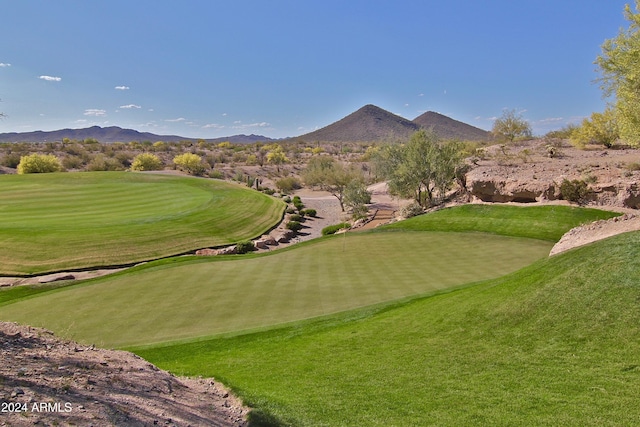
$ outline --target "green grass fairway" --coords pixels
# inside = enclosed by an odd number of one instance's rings
[[[59,270],[132,263],[176,254],[203,247],[221,245],[257,236],[275,224],[281,217],[285,204],[265,195],[240,186],[220,181],[166,175],[122,172],[89,172],[0,176],[0,275],[26,275]]]
[[[504,235],[542,239],[556,242],[571,228],[583,223],[620,216],[619,213],[587,208],[572,207],[557,205],[532,206],[491,205],[483,204],[469,204],[441,210],[425,215],[418,216],[379,228],[378,231],[402,230],[478,232],[485,232]]]
[[[269,326],[395,300],[458,286],[474,281],[499,276],[518,269],[548,254],[552,244],[544,241],[483,234],[430,232],[409,232],[405,233],[357,233],[327,238],[281,252],[260,256],[176,260],[110,277],[94,280],[83,286],[67,288],[1,307],[0,318],[47,327],[67,337],[106,346],[126,346],[194,338]]]
[[[640,424],[640,311],[637,304],[640,299],[640,231],[619,236],[540,261],[511,275],[459,290],[377,311],[370,310],[260,333],[137,351],[142,357],[178,374],[213,376],[231,386],[254,408],[252,425],[339,426],[627,426]],[[415,266],[427,276],[431,273],[428,261]]]

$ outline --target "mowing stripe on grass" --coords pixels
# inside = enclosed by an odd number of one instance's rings
[[[302,322],[285,328],[246,335],[135,351],[146,359],[179,375],[214,376],[235,390],[254,409],[252,421],[257,425],[336,426],[624,426],[639,425],[640,407],[637,402],[640,391],[640,311],[637,304],[640,299],[640,231],[621,235],[540,261],[515,273],[454,292],[411,302],[378,312],[335,316],[320,322]]]
[[[132,263],[176,254],[203,247],[228,244],[257,236],[277,223],[284,209],[284,204],[276,199],[238,185],[215,180],[152,174],[117,172],[90,172],[0,176],[0,275],[27,275],[50,271]]]
[[[518,269],[548,254],[552,244],[544,241],[476,233],[407,232],[403,233],[357,233],[318,240],[294,249],[262,256],[173,263],[94,280],[85,285],[67,288],[1,307],[0,318],[46,327],[67,337],[100,345],[119,347],[189,339],[264,327],[338,312],[456,287],[470,282],[499,276]]]

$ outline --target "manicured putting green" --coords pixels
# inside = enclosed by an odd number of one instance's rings
[[[388,233],[351,233],[311,242],[292,249],[261,256],[173,260],[111,277],[94,280],[84,285],[65,288],[1,307],[0,318],[48,328],[61,335],[88,343],[119,347],[190,339],[261,328],[430,293],[480,280],[497,277],[516,270],[548,254],[553,243],[539,240],[475,233],[421,232],[392,232]]]
[[[226,244],[257,236],[275,224],[281,217],[285,205],[270,197],[238,185],[213,180],[165,175],[121,172],[90,172],[0,176],[0,275],[20,274],[25,275],[58,270],[124,264],[168,256],[203,247]]]

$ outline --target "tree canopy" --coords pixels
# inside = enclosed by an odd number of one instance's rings
[[[420,130],[412,135],[408,143],[404,145],[389,145],[384,147],[374,155],[374,162],[377,172],[387,180],[390,193],[400,197],[412,198],[422,206],[426,207],[437,203],[442,200],[454,181],[458,171],[464,166],[461,143],[455,141],[441,142],[433,131]]]
[[[617,37],[605,41],[601,47],[602,52],[595,62],[599,68],[601,73],[600,83],[605,97],[615,97],[613,104],[615,110],[617,123],[621,138],[630,144],[636,146],[640,145],[640,12],[640,0],[635,1],[635,14],[629,4],[625,5],[624,14],[629,23],[629,28],[621,29]]]
[[[523,117],[514,110],[505,110],[501,117],[495,120],[492,130],[492,132],[497,138],[504,139],[512,143],[515,139],[522,138],[528,138],[532,136],[532,131],[529,122],[522,118]]]
[[[342,211],[345,211],[345,192],[349,188],[348,194],[354,194],[353,204],[358,204],[362,199],[363,192],[364,180],[361,171],[351,166],[347,166],[327,155],[319,155],[311,158],[302,174],[303,179],[308,186],[314,187],[329,192],[338,199]],[[350,201],[348,196],[346,201]],[[350,204],[351,208],[355,207]]]

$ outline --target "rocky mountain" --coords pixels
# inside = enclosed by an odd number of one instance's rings
[[[157,141],[174,142],[186,140],[194,141],[198,138],[189,138],[173,135],[160,135],[147,132],[141,132],[131,129],[125,129],[115,126],[108,127],[92,126],[93,127],[78,129],[65,129],[53,131],[40,131],[16,133],[0,133],[0,142],[46,142],[61,141],[65,138],[76,140],[95,139],[103,143],[141,141]],[[205,140],[209,142],[221,142],[226,141],[240,143],[250,143],[258,141],[271,141],[274,139],[258,135],[236,135],[232,136]]]
[[[491,139],[491,133],[481,129],[453,119],[435,112],[429,111],[412,120],[420,127],[428,129],[432,128],[435,133],[442,139],[453,139],[479,141],[485,141]]]
[[[341,119],[323,128],[300,136],[295,139],[307,141],[338,142],[358,142],[391,141],[408,138],[412,133],[419,129],[418,125],[407,119],[396,115],[376,106],[369,104]]]
[[[316,131],[299,136],[295,139],[307,141],[338,142],[357,142],[392,141],[400,139],[406,139],[419,128],[432,129],[440,138],[481,141],[490,140],[490,133],[483,130],[434,112],[426,112],[412,121],[396,115],[374,105],[367,105],[340,120]]]

